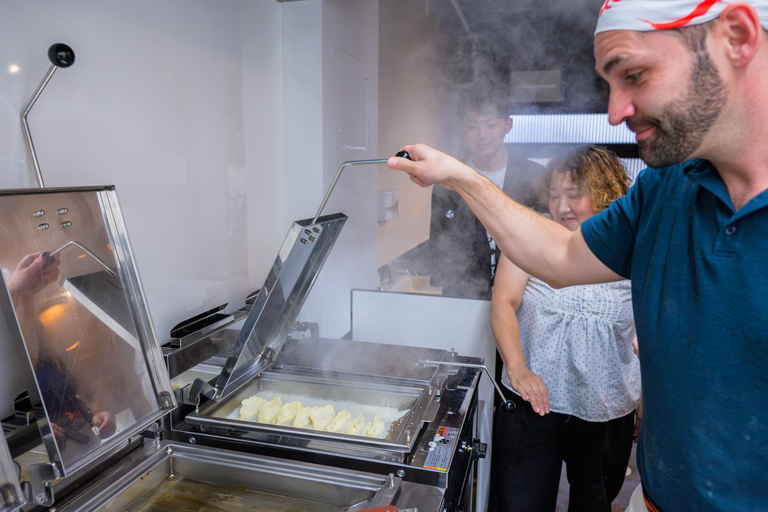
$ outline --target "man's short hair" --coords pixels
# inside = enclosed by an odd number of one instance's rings
[[[507,119],[511,116],[513,104],[508,94],[501,89],[485,86],[476,86],[467,90],[462,94],[458,109],[459,118],[462,119],[466,117],[470,111],[492,114],[502,119]]]
[[[720,18],[716,18],[705,23],[692,25],[673,29],[669,31],[676,33],[682,37],[692,51],[697,52],[703,51],[707,53],[706,42],[707,33],[712,30],[716,22]],[[768,34],[768,30],[763,27],[763,32]]]
[[[671,31],[680,35],[694,53],[701,52],[707,53],[706,40],[707,34],[714,26],[716,19],[705,23],[672,29]]]

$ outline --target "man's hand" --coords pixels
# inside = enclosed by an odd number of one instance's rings
[[[632,341],[633,351],[636,356],[639,356],[639,351],[638,338],[639,337],[635,336]]]
[[[525,401],[529,401],[534,411],[538,414],[542,416],[550,412],[549,405],[548,395],[545,384],[541,378],[526,367],[522,366],[517,368],[508,368],[507,372],[510,379],[510,383],[512,387]]]
[[[449,190],[453,190],[452,184],[463,176],[471,176],[476,174],[474,170],[452,157],[423,144],[405,146],[401,149],[410,153],[412,160],[398,157],[390,157],[387,164],[391,169],[400,170],[406,172],[412,181],[422,187],[427,187],[433,185],[441,185]]]
[[[642,407],[642,399],[636,409],[636,415],[635,419],[633,439],[636,444],[638,442],[639,434],[641,426],[643,410]]]
[[[33,295],[41,290],[49,284],[57,280],[59,275],[59,259],[58,255],[54,257],[52,263],[46,265],[48,262],[42,251],[27,255],[21,260],[12,274],[8,282],[9,291],[15,303],[20,296],[25,295]]]
[[[57,443],[61,443],[65,441],[66,435],[64,429],[55,423],[51,423],[51,430]]]
[[[95,413],[92,419],[93,426],[98,428],[100,437],[108,437],[115,433],[116,425],[114,416],[111,412],[105,411]]]

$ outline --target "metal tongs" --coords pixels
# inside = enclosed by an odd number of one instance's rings
[[[501,410],[505,413],[511,413],[517,408],[513,401],[507,399],[502,390],[497,383],[488,368],[484,365],[477,364],[439,361],[424,360],[417,363],[416,366],[427,367],[436,367],[441,365],[476,369],[483,370],[493,384],[496,391],[501,400]]]

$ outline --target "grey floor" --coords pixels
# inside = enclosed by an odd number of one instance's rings
[[[640,483],[640,479],[636,464],[636,456],[635,451],[636,445],[633,445],[632,453],[630,457],[629,466],[633,472],[625,479],[624,484],[618,496],[613,503],[612,512],[622,512],[627,508],[631,495],[634,490]],[[556,512],[567,512],[568,508],[568,500],[569,488],[564,465],[563,467],[558,495]]]

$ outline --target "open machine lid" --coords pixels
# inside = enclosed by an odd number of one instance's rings
[[[194,396],[199,391],[216,400],[222,400],[271,365],[277,357],[320,271],[348,218],[341,213],[319,217],[314,223],[312,219],[297,221],[293,223],[261,290],[245,322],[232,351],[227,360],[214,388],[201,381],[196,381],[197,388],[190,393]]]
[[[5,436],[0,433],[0,512],[13,512],[22,508],[26,503],[19,482],[19,476],[17,469],[6,442]]]
[[[18,190],[0,191],[0,265],[3,275],[0,301],[15,343],[22,358],[22,376],[33,404],[40,403],[46,416],[37,420],[50,461],[64,477],[111,452],[129,437],[145,430],[176,405],[146,304],[115,190],[111,187],[85,188]]]

